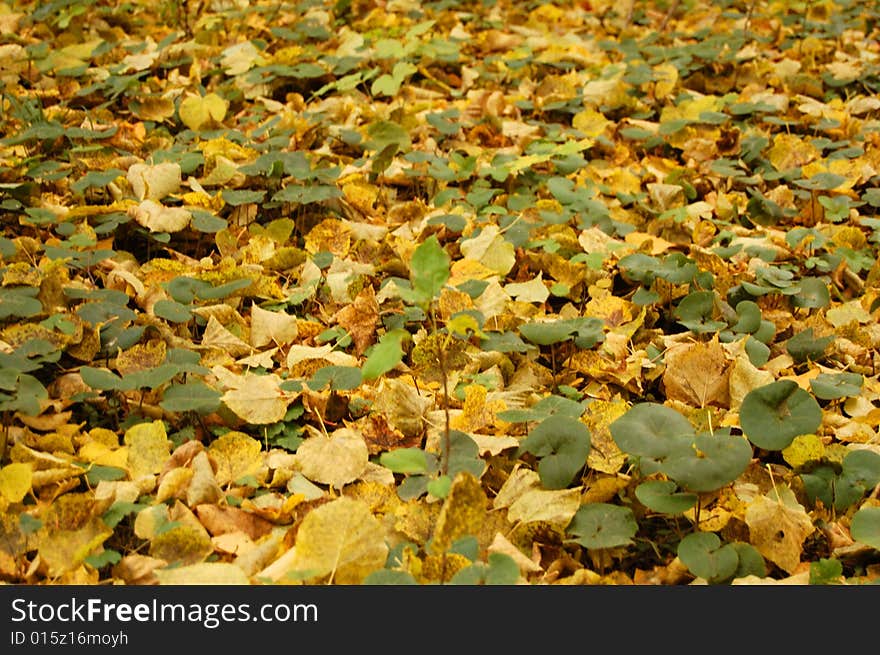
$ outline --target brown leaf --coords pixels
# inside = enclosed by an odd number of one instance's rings
[[[194,508],[195,513],[201,522],[212,536],[237,532],[244,532],[251,540],[256,540],[268,534],[274,526],[270,521],[235,507],[229,506],[221,507],[217,505],[205,503],[199,505]]]
[[[758,497],[746,508],[745,521],[749,527],[750,541],[762,555],[790,574],[794,573],[801,561],[803,541],[815,531],[815,526],[803,507],[796,500],[791,490],[778,486],[767,495]]]
[[[367,284],[355,298],[351,304],[347,305],[337,312],[334,317],[335,321],[349,332],[354,343],[358,355],[362,355],[367,348],[375,341],[376,326],[379,318],[379,305],[376,299],[375,292],[371,285]]]
[[[668,399],[681,401],[700,408],[712,405],[727,407],[729,403],[728,382],[728,365],[724,351],[716,337],[711,342],[676,345],[668,351],[665,358],[666,366],[663,376],[663,382]]]
[[[387,418],[380,414],[369,414],[351,425],[359,430],[365,441],[370,455],[375,455],[379,453],[397,448],[418,447],[421,442],[420,437],[407,436],[390,424]]]

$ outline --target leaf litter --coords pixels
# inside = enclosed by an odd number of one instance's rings
[[[878,8],[871,2],[568,3],[368,2],[140,2],[34,3],[0,2],[0,108],[0,381],[0,578],[11,583],[220,584],[862,584],[878,577],[880,268],[880,133]]]

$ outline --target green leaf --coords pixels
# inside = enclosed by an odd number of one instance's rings
[[[196,380],[181,384],[173,384],[164,390],[162,401],[158,404],[165,410],[171,412],[181,412],[192,411],[202,414],[208,414],[214,412],[220,407],[222,394],[217,390],[200,381]]]
[[[27,318],[41,313],[43,309],[41,303],[36,297],[39,291],[38,287],[27,287],[15,288],[7,287],[0,289],[0,319],[5,319],[11,317]]]
[[[377,378],[394,368],[402,361],[403,355],[402,342],[411,336],[403,329],[394,329],[383,335],[370,351],[364,364],[361,369],[361,377],[363,381],[369,381]]]
[[[716,490],[732,482],[744,472],[752,458],[752,448],[746,440],[738,436],[731,435],[729,429],[717,430],[714,434],[704,433],[697,436],[691,449],[678,449],[667,457],[659,469],[665,474],[690,491],[705,492]]]
[[[698,499],[697,494],[677,492],[677,484],[672,481],[653,480],[641,483],[635,490],[636,497],[640,502],[653,511],[673,515],[683,513],[695,505]]]
[[[757,332],[761,325],[762,315],[760,308],[755,302],[748,300],[744,300],[737,303],[735,310],[739,319],[731,328],[734,332],[744,334],[751,334]]]
[[[853,539],[880,551],[880,507],[874,506],[860,508],[853,516],[850,525],[850,532]]]
[[[589,429],[578,419],[562,415],[555,415],[544,419],[539,425],[532,430],[520,446],[521,451],[529,452],[539,457],[538,472],[543,486],[548,489],[562,489],[567,487],[584,466],[591,447],[591,437]]]
[[[129,502],[117,501],[112,504],[102,516],[102,521],[110,527],[114,527],[124,518],[130,514],[139,512],[149,505]]]
[[[816,397],[825,400],[830,400],[848,397],[854,397],[860,395],[863,380],[863,376],[855,373],[842,372],[837,374],[821,373],[814,378],[810,380],[810,386],[813,393]]]
[[[841,581],[843,574],[843,566],[839,559],[831,558],[821,558],[817,561],[811,562],[809,571],[810,575],[809,580],[809,585],[822,585],[837,584]]]
[[[739,560],[737,569],[733,576],[735,578],[740,578],[748,576],[766,577],[768,573],[766,562],[758,550],[750,544],[742,542],[735,542],[728,545],[736,551]]]
[[[715,533],[707,532],[697,532],[686,535],[680,542],[676,553],[680,559],[694,575],[703,578],[709,582],[719,582],[730,578],[736,573],[739,562],[739,557],[735,549],[729,544],[721,547],[721,540]]]
[[[692,449],[694,429],[690,422],[679,412],[663,405],[655,403],[640,403],[630,408],[624,415],[612,422],[609,427],[612,438],[623,452],[642,458],[639,465],[643,473],[648,474],[658,471],[662,461],[678,452]]]
[[[97,368],[83,365],[80,369],[80,374],[82,379],[85,384],[94,389],[103,390],[125,390],[127,387],[122,378],[108,369],[104,368]]]
[[[431,235],[416,248],[410,262],[411,279],[413,290],[419,300],[418,304],[424,304],[437,297],[450,276],[450,257],[442,247],[435,235]]]
[[[510,556],[500,553],[490,553],[488,557],[488,563],[476,562],[457,571],[450,581],[450,585],[512,585],[516,584],[520,576],[519,568],[515,561]]]
[[[792,303],[795,307],[816,308],[826,307],[830,302],[830,295],[827,284],[819,278],[809,277],[801,281],[799,287],[799,291],[792,296]]]
[[[823,357],[826,348],[834,341],[835,337],[832,335],[817,338],[813,336],[813,328],[810,327],[791,337],[786,343],[786,349],[796,363],[802,363],[808,361],[817,361]]]
[[[96,555],[87,556],[83,561],[90,566],[96,569],[99,569],[105,566],[118,563],[121,560],[122,556],[119,552],[111,549],[107,549]]]
[[[190,320],[193,315],[189,307],[173,300],[167,299],[161,299],[154,304],[153,310],[155,315],[166,320],[176,323],[184,323]]]
[[[615,505],[603,503],[591,503],[581,506],[567,527],[566,532],[577,536],[573,541],[589,549],[612,548],[632,544],[632,537],[638,532],[638,526],[631,509]]]
[[[742,429],[750,441],[755,445],[766,450],[781,450],[787,447],[796,436],[814,433],[822,423],[822,410],[814,398],[791,380],[780,380],[752,390],[745,396],[740,411],[740,421]]]
[[[310,380],[306,383],[314,392],[323,389],[329,385],[331,390],[350,390],[355,389],[360,385],[362,378],[362,370],[356,367],[342,366],[334,366],[326,366],[316,371]]]
[[[379,463],[393,472],[403,474],[420,474],[427,473],[429,469],[427,455],[424,450],[417,448],[399,448],[382,453],[379,458]]]
[[[694,291],[680,301],[673,314],[683,326],[696,333],[713,332],[726,327],[725,323],[712,319],[715,310],[716,294],[712,291]]]
[[[481,477],[486,467],[484,460],[480,457],[478,444],[469,435],[458,430],[450,430],[450,444],[447,475],[453,480],[459,472],[467,472],[477,478]]]
[[[545,397],[527,409],[519,409],[503,410],[496,415],[505,422],[518,423],[534,421],[542,421],[546,418],[553,415],[565,415],[576,419],[584,413],[586,405],[575,400],[554,394]]]
[[[95,486],[102,481],[114,481],[124,479],[127,475],[127,471],[121,468],[110,466],[93,465],[91,465],[86,473],[86,477],[90,485]]]

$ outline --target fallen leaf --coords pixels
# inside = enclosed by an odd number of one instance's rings
[[[344,497],[340,497],[309,512],[298,528],[292,556],[289,563],[290,569],[309,579],[329,577],[329,581],[338,584],[358,584],[370,573],[383,567],[388,551],[382,526],[364,502]]]
[[[337,489],[357,479],[362,475],[369,460],[369,452],[363,437],[352,428],[339,428],[328,436],[313,429],[313,434],[302,442],[296,452],[296,463],[303,475],[311,481],[329,485]]]
[[[758,496],[746,508],[744,519],[749,528],[750,543],[755,546],[762,555],[790,574],[794,573],[800,564],[804,540],[815,531],[815,526],[803,507],[796,500],[791,490],[777,485],[768,495]]]
[[[662,380],[668,398],[681,401],[700,408],[710,405],[727,406],[729,402],[728,383],[729,370],[724,350],[716,338],[711,341],[680,345],[670,348],[665,357],[665,369]]]

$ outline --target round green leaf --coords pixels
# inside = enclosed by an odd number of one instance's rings
[[[610,425],[611,436],[620,449],[627,453],[641,458],[640,467],[643,473],[650,474],[659,470],[660,462],[678,452],[691,448],[695,431],[689,421],[677,411],[658,403],[640,403],[632,407],[623,415]]]
[[[395,473],[408,474],[418,474],[428,472],[428,464],[427,455],[424,450],[417,448],[398,448],[393,450],[382,453],[379,458],[379,463],[390,470]]]
[[[867,489],[875,487],[880,481],[880,454],[871,450],[863,449],[853,451],[846,455],[842,462],[842,474],[859,483]]]
[[[750,544],[742,542],[736,542],[728,545],[738,554],[738,564],[737,569],[733,576],[735,578],[740,578],[752,575],[758,577],[766,577],[768,573],[766,563],[763,557],[757,549]]]
[[[695,505],[698,499],[697,494],[677,492],[677,484],[672,481],[651,480],[640,484],[635,490],[635,495],[640,502],[653,511],[671,515],[683,513]]]
[[[567,527],[566,531],[576,536],[575,542],[589,549],[612,548],[632,544],[632,538],[638,530],[638,526],[632,512],[629,508],[603,503],[592,503],[581,506]]]
[[[828,286],[823,280],[813,277],[802,279],[799,287],[799,291],[792,295],[792,304],[797,307],[816,308],[826,307],[830,302],[830,295],[828,290]]]
[[[682,487],[691,491],[704,492],[716,490],[735,480],[747,467],[752,457],[752,448],[746,440],[738,436],[730,435],[729,430],[720,430],[713,434],[706,433],[698,435],[694,441],[693,448],[677,451],[662,464],[661,471],[674,480]]]
[[[836,374],[821,373],[810,381],[811,390],[816,397],[825,400],[831,400],[841,398],[859,396],[864,378],[859,374],[844,372]]]
[[[543,486],[548,489],[562,489],[568,486],[585,464],[591,445],[591,437],[589,429],[578,419],[563,415],[553,415],[546,418],[530,432],[528,436],[521,444],[521,449],[541,458],[538,467],[538,472]]]
[[[533,429],[519,447],[523,450],[541,458],[538,464],[538,473],[541,477],[541,483],[548,489],[563,489],[568,486],[584,465],[590,452],[590,430],[578,419],[562,415],[554,415],[546,418]]]
[[[783,450],[798,436],[815,432],[822,423],[822,411],[815,399],[791,380],[780,380],[752,390],[745,397],[740,409],[740,420],[741,426],[747,437],[754,445],[767,450]]]
[[[874,506],[860,508],[853,516],[850,527],[851,536],[857,541],[876,549],[880,551],[880,507]]]
[[[158,404],[167,411],[174,412],[194,411],[203,414],[207,414],[217,410],[220,405],[221,393],[203,382],[195,380],[184,384],[171,385],[163,391],[163,400]]]
[[[758,331],[761,326],[762,316],[760,308],[755,302],[748,300],[742,300],[736,306],[736,312],[738,316],[738,320],[732,327],[733,331],[739,333],[752,334]]]
[[[696,532],[685,536],[680,543],[677,552],[679,558],[695,576],[701,577],[710,582],[717,582],[730,578],[736,573],[739,563],[739,557],[736,550],[729,544],[721,547],[721,540],[715,533],[707,532]]]

